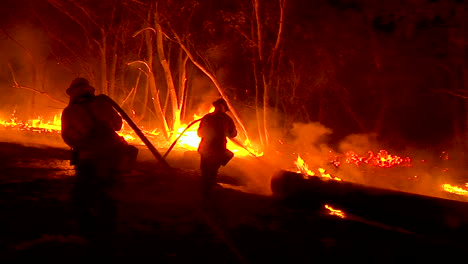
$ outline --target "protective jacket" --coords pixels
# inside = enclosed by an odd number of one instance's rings
[[[122,126],[122,119],[109,103],[103,97],[86,94],[85,95],[74,98],[64,110],[62,114],[62,137],[66,144],[78,151],[85,152],[96,152],[100,150],[108,151],[114,147],[118,147],[124,140],[115,132],[120,130]]]
[[[199,128],[197,132],[199,137],[201,137],[201,141],[198,150],[201,155],[206,155],[213,156],[225,154],[227,141],[226,137],[234,138],[237,134],[237,131],[233,121],[225,112],[217,111],[212,113],[205,115],[200,122]]]

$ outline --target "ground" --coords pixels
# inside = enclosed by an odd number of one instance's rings
[[[126,177],[116,193],[119,208],[118,229],[115,235],[98,246],[76,235],[69,201],[69,195],[74,181],[73,170],[68,161],[69,154],[67,148],[30,146],[14,143],[0,143],[0,257],[10,257],[55,255],[83,255],[100,254],[116,256],[151,256],[154,261],[176,263],[191,263],[195,262],[216,263],[301,263],[360,260],[382,263],[398,262],[403,256],[429,260],[437,256],[463,256],[468,248],[468,244],[458,239],[414,232],[367,220],[358,217],[345,219],[332,215],[323,207],[294,206],[270,195],[255,194],[242,191],[242,182],[231,176],[220,177],[223,188],[216,188],[215,198],[208,206],[201,203],[198,193],[199,173],[197,169],[173,163],[174,171],[170,172],[163,170],[154,159],[139,159],[136,169]]]

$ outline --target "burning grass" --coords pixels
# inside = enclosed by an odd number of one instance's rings
[[[437,196],[443,198],[456,199],[464,201],[468,200],[468,182],[464,188],[451,181],[452,176],[448,172],[454,172],[435,163],[433,167],[428,165],[426,160],[416,161],[412,157],[395,155],[384,149],[376,151],[368,150],[364,156],[355,151],[350,150],[339,153],[327,149],[327,155],[320,151],[311,157],[306,152],[304,156],[298,154],[295,160],[288,161],[283,157],[264,157],[268,162],[268,167],[276,167],[276,169],[284,169],[281,164],[290,163],[289,170],[294,164],[297,172],[303,174],[304,178],[319,177],[324,180],[347,181],[372,185],[379,187],[398,189],[425,195]],[[179,121],[169,140],[164,140],[158,130],[141,129],[145,135],[157,148],[167,148],[172,141],[179,137],[176,148],[182,151],[196,151],[200,141],[197,132],[199,122],[195,123],[187,129],[188,124],[182,124]],[[49,134],[58,137],[61,129],[61,117],[59,113],[48,119],[41,116],[25,121],[17,119],[14,111],[9,118],[0,121],[0,126],[9,131],[26,131],[31,136],[35,134]],[[228,140],[228,148],[235,153],[236,157],[262,157],[264,153],[246,138],[242,147],[234,141]],[[125,124],[119,134],[132,144],[139,145],[144,145],[136,134]],[[440,162],[446,162],[450,160],[449,153],[445,151],[440,154]],[[196,121],[200,116],[194,115]],[[259,175],[251,175],[253,179]],[[318,134],[314,138],[319,138]]]

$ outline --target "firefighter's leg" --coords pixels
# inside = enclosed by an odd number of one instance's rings
[[[104,163],[99,165],[98,172],[98,178],[101,179],[98,184],[99,193],[96,200],[97,204],[97,212],[99,231],[104,235],[108,235],[114,232],[116,228],[117,215],[117,211],[116,200],[112,193],[115,187],[115,182],[118,175],[118,171],[114,168],[115,164],[109,164]]]
[[[96,217],[93,210],[94,205],[94,201],[96,193],[94,187],[90,183],[89,179],[95,177],[96,173],[96,169],[93,163],[85,161],[76,163],[76,181],[71,196],[76,218],[77,228],[77,232],[81,235],[86,237],[90,237],[96,230]]]
[[[202,194],[204,198],[208,198],[211,197],[211,193],[213,188],[216,183],[216,179],[218,171],[218,170],[220,166],[212,161],[212,160],[202,156],[200,165],[202,181]]]

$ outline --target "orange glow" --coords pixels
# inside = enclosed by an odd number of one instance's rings
[[[298,157],[296,161],[293,163],[297,166],[298,170],[297,173],[301,173],[307,178],[308,178],[312,176],[317,176],[313,171],[308,168],[308,164],[298,155]],[[322,168],[319,168],[317,169],[320,174],[321,175],[317,175],[326,179],[330,179],[338,181],[342,181],[340,178],[331,176],[329,173],[326,173],[326,170]]]
[[[24,130],[38,132],[45,132],[60,133],[61,129],[61,114],[55,115],[53,120],[47,121],[41,116],[35,119],[31,119],[26,122],[19,121],[14,111],[9,120],[0,120],[0,125],[9,128],[17,130]],[[196,123],[187,130],[181,137],[177,143],[179,147],[189,150],[197,150],[200,140],[197,134],[199,123]],[[263,152],[252,146],[251,142],[247,138],[243,144],[248,150],[241,147],[229,140],[226,147],[238,156],[246,156],[250,155],[249,151],[256,156],[262,156]],[[124,126],[120,131],[116,132],[128,142],[132,144],[144,144],[135,133],[131,129],[126,127],[126,123],[124,121]],[[181,124],[180,119],[176,119],[174,129],[178,133],[173,133],[171,140],[175,140],[183,131],[187,126],[187,124]],[[151,131],[143,130],[142,128],[142,132],[149,137],[158,135],[161,133],[156,129]],[[201,117],[194,114],[194,120],[198,119]],[[210,113],[214,111],[214,106],[209,111]]]
[[[444,191],[455,194],[464,196],[468,196],[468,190],[464,189],[461,187],[455,186],[448,184],[442,184],[442,187]],[[468,187],[468,183],[464,186]]]
[[[398,165],[403,166],[408,166],[406,167],[412,166],[411,162],[413,161],[408,157],[403,158],[399,156],[390,154],[385,150],[381,150],[376,154],[372,151],[368,151],[368,157],[359,156],[356,152],[350,151],[346,152],[344,156],[344,163],[350,164],[354,164],[358,166],[364,163],[367,164],[383,168],[390,168]],[[335,156],[335,160],[331,162],[336,166],[342,165],[341,164]]]
[[[303,159],[299,156],[298,156],[297,160],[293,163],[297,166],[298,170],[298,171],[296,172],[301,173],[304,175],[311,176],[315,176],[315,173],[308,169],[308,166]]]
[[[201,140],[198,136],[197,131],[199,127],[199,122],[190,127],[187,131],[186,130],[177,143],[181,147],[190,150],[197,150]],[[231,151],[238,156],[248,156],[250,155],[249,151],[258,157],[263,155],[263,152],[260,151],[252,146],[251,142],[247,138],[243,144],[248,150],[244,149],[228,139],[227,148]],[[178,132],[173,134],[172,140],[174,140],[187,128],[188,124],[182,124],[175,122],[174,130]],[[193,120],[196,120],[202,117],[195,114]],[[213,106],[209,111],[211,114],[214,110]]]
[[[55,115],[51,121],[45,121],[43,117],[39,116],[35,119],[30,119],[26,122],[19,121],[16,117],[14,111],[10,119],[11,120],[0,120],[0,124],[7,128],[12,128],[12,129],[32,131],[40,133],[43,132],[57,132],[61,130],[61,114]]]
[[[344,219],[345,217],[346,219],[346,217],[345,213],[341,210],[339,210],[335,209],[328,205],[325,205],[325,208],[329,210],[328,214],[331,215],[337,216]]]

